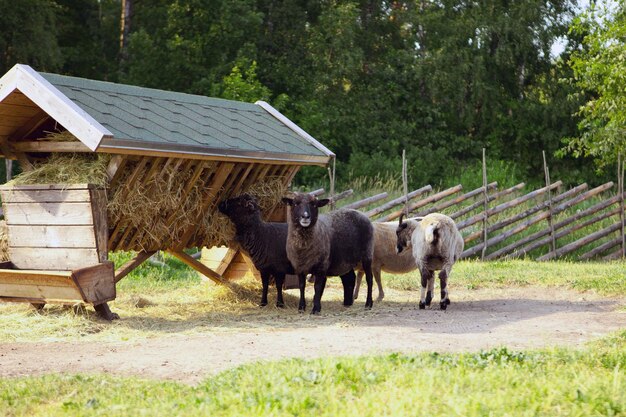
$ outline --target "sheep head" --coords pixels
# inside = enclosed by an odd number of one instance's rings
[[[396,250],[398,254],[402,252],[404,248],[410,247],[411,243],[412,234],[414,227],[409,227],[409,222],[403,222],[404,212],[399,219],[399,224],[396,230],[397,242]]]
[[[297,225],[305,229],[314,226],[317,222],[319,211],[318,209],[328,204],[330,200],[328,199],[318,199],[314,196],[308,193],[294,193],[293,198],[284,197],[281,201],[291,207],[290,220],[293,225]]]
[[[245,193],[241,195],[221,202],[218,206],[218,210],[233,220],[243,219],[257,213],[260,213],[260,208],[255,197],[249,194]]]

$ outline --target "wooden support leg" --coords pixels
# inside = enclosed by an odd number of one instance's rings
[[[153,255],[157,251],[142,251],[137,254],[137,256],[119,268],[115,272],[115,283],[119,282],[123,278],[142,263]]]
[[[184,252],[185,251],[174,249],[168,249],[167,252],[175,256],[184,263],[207,277],[216,283],[222,285],[226,285],[227,283],[223,278],[223,277],[208,267]]]
[[[94,305],[94,308],[98,315],[100,317],[108,321],[116,320],[120,318],[118,314],[111,312],[111,311],[107,303],[105,301],[105,303]]]
[[[45,303],[31,303],[31,305],[36,311],[41,312],[45,306]]]

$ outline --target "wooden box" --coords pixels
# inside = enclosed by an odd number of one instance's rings
[[[1,186],[0,191],[7,229],[8,249],[10,262],[0,263],[0,301],[26,301],[34,303],[47,303],[52,302],[69,303],[84,302],[98,304],[115,299],[114,266],[107,259],[106,191],[89,184],[45,185]]]
[[[11,262],[0,263],[0,301],[5,301],[39,303],[56,303],[73,304],[82,302],[97,305],[109,301],[114,300],[116,296],[113,263],[109,261],[89,267],[68,271],[24,270],[16,269]]]
[[[9,252],[9,258],[16,269],[53,270],[73,270],[95,265],[107,260],[107,238],[106,195],[104,190],[88,184],[75,185],[45,185],[1,186],[0,191],[7,228]]]

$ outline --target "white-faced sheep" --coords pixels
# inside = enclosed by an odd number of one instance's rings
[[[378,288],[378,296],[377,301],[381,301],[384,297],[384,292],[381,280],[381,271],[398,274],[414,271],[417,267],[412,251],[407,251],[397,252],[397,242],[396,231],[398,224],[394,221],[388,222],[376,222],[372,223],[374,228],[374,247],[372,265],[373,275]],[[354,294],[354,299],[357,299],[364,271],[358,270]]]
[[[222,201],[218,206],[219,211],[228,216],[235,225],[236,229],[235,239],[240,245],[242,250],[249,255],[255,267],[259,270],[262,280],[262,291],[261,306],[266,306],[268,302],[268,289],[271,275],[274,277],[277,293],[276,307],[284,307],[284,303],[282,290],[286,274],[293,274],[294,270],[287,257],[286,246],[288,229],[286,223],[263,222],[260,209],[255,197],[248,194]]]
[[[366,275],[368,291],[365,307],[370,309],[373,305],[372,296],[372,271],[371,266],[373,251],[373,227],[368,217],[355,210],[338,210],[321,216],[317,210],[329,203],[328,199],[319,199],[307,193],[295,193],[294,198],[283,198],[283,202],[290,206],[288,220],[287,255],[299,278],[300,297],[299,310],[304,311],[306,307],[304,293],[306,281],[306,274],[313,274],[315,279],[315,292],[311,314],[318,314],[321,310],[321,298],[325,287],[327,276],[341,276],[344,287],[344,305],[352,305],[355,279],[354,267],[360,263]]]
[[[445,310],[450,303],[447,285],[447,281],[450,275],[453,264],[459,259],[464,247],[464,241],[454,221],[448,216],[438,213],[432,213],[423,217],[420,221],[412,220],[402,221],[401,215],[397,229],[397,249],[399,254],[405,248],[410,247],[421,275],[421,292],[419,308],[423,309],[432,302],[434,285],[434,271],[439,270],[439,274],[441,294],[440,309]]]

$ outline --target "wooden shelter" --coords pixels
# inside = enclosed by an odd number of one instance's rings
[[[1,191],[8,229],[10,257],[36,252],[41,261],[4,263],[0,272],[0,301],[25,301],[40,305],[49,302],[91,302],[104,317],[112,318],[105,303],[115,297],[114,284],[158,250],[168,251],[216,282],[222,282],[222,275],[184,253],[183,249],[224,244],[199,224],[217,213],[217,203],[270,178],[287,186],[302,165],[327,165],[334,154],[270,105],[260,101],[253,104],[38,72],[28,66],[17,64],[0,79],[0,152],[5,158],[16,159],[26,171],[49,160],[56,154],[86,154],[107,155],[106,183],[100,187],[82,184],[43,184],[35,186],[3,187]],[[95,215],[107,211],[107,201],[130,199],[138,189],[147,194],[157,194],[164,183],[182,183],[176,194],[176,208],[164,210],[139,223],[126,213]],[[136,258],[114,272],[106,259],[108,251],[137,250]],[[92,251],[91,265],[77,265],[69,261],[78,249]],[[225,258],[226,264],[242,256],[231,248]],[[102,282],[108,282],[99,296],[87,296]],[[67,138],[60,141],[46,132],[68,132]],[[77,227],[72,233],[59,234],[58,226]],[[81,211],[93,215],[80,221],[74,219]],[[85,267],[98,267],[83,281]],[[27,234],[38,235],[38,240],[23,239]],[[69,287],[70,296],[58,287]],[[138,207],[136,211],[148,210],[152,207]],[[22,216],[25,210],[37,214]],[[157,230],[154,223],[164,226]]]

